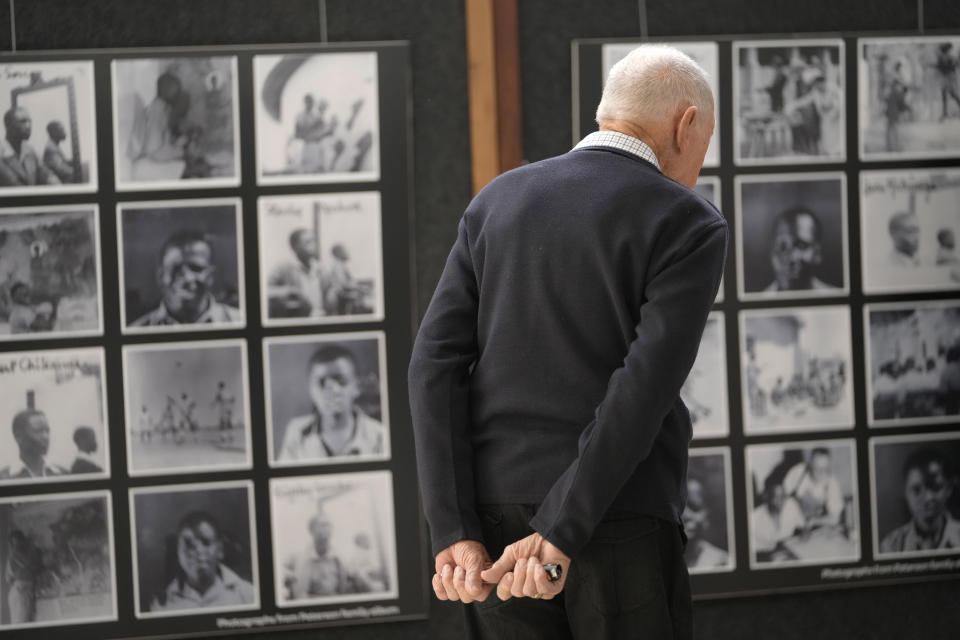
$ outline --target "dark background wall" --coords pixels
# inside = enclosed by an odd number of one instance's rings
[[[470,196],[470,181],[464,17],[462,0],[14,0],[12,15],[0,8],[0,50],[75,49],[111,47],[340,41],[409,40],[413,48],[414,202],[419,310],[423,312],[455,233],[455,225]],[[754,34],[809,32],[904,31],[960,29],[960,2],[953,0],[519,0],[525,158],[534,161],[566,151],[570,147],[571,113],[570,40],[585,37],[639,37],[645,30],[651,38],[679,35]],[[701,602],[695,606],[696,637],[705,639],[764,638],[955,638],[960,627],[960,582],[950,581]],[[456,604],[433,602],[429,621],[281,634],[286,638],[331,637],[353,640],[380,638],[462,638]]]

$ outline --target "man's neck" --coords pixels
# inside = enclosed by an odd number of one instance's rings
[[[9,145],[13,148],[15,152],[19,155],[21,151],[23,141],[14,139],[7,137],[6,139]]]
[[[45,466],[44,456],[40,455],[31,456],[29,455],[21,455],[20,460],[31,475],[39,477],[44,476]]]
[[[599,128],[600,131],[613,131],[636,138],[650,147],[659,160],[661,159],[661,146],[654,135],[644,127],[638,124],[622,120],[605,120],[600,123]]]
[[[915,521],[915,528],[919,536],[934,543],[938,543],[942,537],[946,523],[946,514],[942,514],[929,524],[925,523],[921,527],[920,523]]]
[[[190,323],[195,322],[208,311],[212,303],[211,297],[208,293],[196,307],[185,306],[181,306],[180,310],[176,312],[172,311],[169,306],[164,303],[168,314],[181,323]]]

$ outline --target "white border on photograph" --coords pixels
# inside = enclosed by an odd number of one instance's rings
[[[734,179],[736,243],[737,292],[739,299],[745,301],[760,301],[799,299],[816,299],[848,296],[850,292],[849,251],[849,243],[848,196],[846,174],[842,171],[827,172],[737,175]],[[841,185],[841,210],[843,283],[841,287],[822,290],[795,290],[769,293],[763,292],[745,292],[744,269],[744,250],[742,210],[742,184],[818,181],[839,180]]]
[[[265,327],[301,326],[351,323],[358,322],[378,322],[384,320],[384,288],[382,199],[379,191],[360,191],[356,192],[318,193],[296,195],[268,196],[260,195],[257,201],[258,246],[260,273],[261,324]],[[269,275],[263,256],[263,246],[262,241],[265,236],[264,228],[263,207],[264,201],[301,200],[311,198],[338,197],[373,194],[377,196],[378,215],[377,219],[379,243],[377,249],[377,273],[378,279],[374,313],[366,314],[330,315],[315,317],[269,318],[269,298],[267,292]]]
[[[960,298],[950,300],[927,300],[910,302],[872,303],[865,304],[863,308],[865,369],[864,374],[866,385],[866,392],[867,424],[871,427],[881,428],[903,426],[918,426],[960,422],[960,415],[901,418],[878,420],[874,417],[873,397],[872,360],[870,337],[870,312],[877,311],[956,308],[960,311]]]
[[[930,42],[957,41],[960,37],[956,34],[951,35],[927,36],[872,37],[857,39],[857,48],[858,122],[857,134],[859,159],[866,162],[890,160],[914,160],[948,158],[956,158],[960,153],[960,146],[946,150],[883,152],[866,152],[865,147],[865,128],[871,120],[869,102],[867,77],[869,72],[869,67],[864,57],[866,45],[877,44],[902,44]]]
[[[898,552],[881,552],[878,525],[878,511],[875,452],[876,444],[916,443],[929,441],[960,440],[960,432],[942,432],[940,433],[929,433],[871,437],[869,441],[869,472],[871,503],[872,545],[874,558],[878,560],[924,557],[939,555],[951,555],[960,553],[960,549],[953,548]],[[897,474],[900,470],[894,470]]]
[[[399,595],[398,572],[398,552],[396,539],[397,531],[393,476],[390,470],[375,470],[306,476],[289,476],[269,479],[268,485],[273,553],[273,561],[276,607],[283,608],[318,606],[367,601],[371,602],[396,599]],[[281,590],[283,586],[278,569],[283,563],[283,559],[278,554],[277,540],[280,538],[274,497],[276,485],[301,483],[305,481],[324,479],[331,483],[336,479],[340,484],[353,480],[356,487],[367,487],[370,483],[366,478],[373,480],[378,477],[385,478],[388,491],[386,505],[389,510],[389,514],[380,514],[382,523],[394,525],[384,528],[384,542],[390,545],[392,554],[388,554],[388,568],[391,587],[383,592],[319,596],[283,602]]]
[[[252,96],[254,104],[254,129],[256,180],[257,186],[371,182],[375,183],[381,181],[382,133],[379,102],[381,97],[379,52],[368,50],[361,51],[325,52],[319,51],[310,53],[282,52],[255,55],[251,57],[253,77]],[[376,145],[377,157],[374,169],[368,171],[282,175],[270,176],[264,174],[261,162],[261,143],[258,125],[261,109],[258,92],[262,85],[257,59],[265,56],[278,57],[285,55],[302,55],[309,57],[328,55],[352,55],[355,54],[370,54],[374,56],[374,75],[376,82],[376,95],[372,107],[375,111],[372,118],[376,126]]]
[[[77,122],[77,126],[81,127],[85,124],[89,127],[90,145],[90,156],[87,160],[89,179],[87,183],[80,184],[9,187],[0,188],[0,198],[24,195],[56,195],[65,194],[96,193],[99,187],[98,180],[97,125],[97,113],[95,86],[95,69],[93,60],[62,60],[13,61],[7,62],[3,66],[31,66],[48,64],[55,65],[74,65],[87,67],[88,88],[90,103],[90,122],[86,123]],[[75,80],[75,76],[70,77]]]
[[[728,360],[725,312],[721,310],[712,310],[708,316],[708,321],[713,318],[717,318],[719,337],[718,351],[722,354],[720,360],[725,364],[720,369],[718,374],[722,392],[723,402],[723,420],[725,427],[722,431],[714,431],[698,434],[694,426],[692,440],[705,440],[728,437],[730,433],[730,413],[729,390],[727,372]]]
[[[852,437],[842,439],[831,439],[753,444],[744,446],[744,465],[747,514],[746,524],[749,554],[749,569],[754,570],[766,570],[841,563],[856,563],[862,559],[862,548],[863,526],[860,518],[859,477],[856,444]],[[816,447],[823,447],[831,450],[840,446],[845,446],[850,449],[852,499],[853,511],[856,523],[856,535],[854,539],[857,555],[846,557],[842,556],[804,560],[792,560],[758,563],[756,559],[752,521],[754,507],[749,451],[753,449],[777,448],[783,451],[789,449],[811,450]]]
[[[98,328],[89,330],[67,331],[34,332],[23,334],[16,334],[0,335],[0,341],[8,342],[13,341],[25,341],[96,336],[101,336],[104,332],[102,254],[100,239],[99,205],[95,203],[83,203],[74,205],[62,205],[7,208],[0,209],[0,217],[10,215],[81,212],[92,211],[93,223],[93,244],[96,257],[97,298]]]
[[[7,630],[73,625],[117,621],[118,617],[117,594],[117,581],[116,576],[117,570],[112,501],[110,490],[94,490],[82,492],[18,496],[0,498],[0,504],[62,500],[81,500],[89,498],[105,498],[107,520],[106,524],[109,547],[110,575],[112,614],[89,618],[63,619],[38,622],[0,625],[0,636]]]
[[[847,77],[846,66],[845,44],[843,38],[790,39],[786,38],[774,40],[736,40],[732,42],[731,53],[731,68],[733,79],[732,97],[733,105],[733,149],[735,166],[763,166],[817,164],[838,164],[845,163],[847,158],[846,139],[847,116],[846,112],[847,94],[850,90],[850,83]],[[740,150],[740,84],[739,50],[746,48],[777,48],[810,47],[814,46],[838,47],[839,51],[838,69],[842,81],[840,109],[840,125],[843,142],[843,152],[838,156],[806,155],[787,155],[770,158],[742,158]]]
[[[199,51],[196,55],[184,56],[161,55],[150,57],[142,56],[115,58],[110,61],[111,74],[111,101],[115,188],[117,192],[148,191],[171,189],[180,190],[201,189],[221,187],[235,187],[241,185],[240,140],[238,74],[238,57],[234,55],[202,55]],[[118,165],[119,159],[123,157],[118,145],[121,137],[118,130],[117,85],[116,71],[118,62],[126,62],[138,60],[156,60],[171,59],[176,57],[199,58],[230,58],[233,92],[233,141],[234,177],[195,178],[171,180],[152,180],[124,182],[119,179],[120,171]]]
[[[741,387],[741,405],[743,414],[743,431],[745,435],[779,435],[826,431],[844,431],[853,430],[856,422],[856,412],[853,388],[855,381],[854,362],[852,356],[852,334],[851,307],[847,305],[819,305],[804,307],[785,307],[754,309],[742,309],[738,311],[740,373],[742,382]],[[773,317],[789,315],[802,315],[810,311],[822,311],[841,311],[845,326],[836,330],[845,334],[847,349],[845,363],[848,371],[847,388],[845,396],[850,405],[851,417],[850,422],[833,422],[796,426],[756,427],[750,425],[754,421],[750,416],[748,390],[746,382],[746,334],[745,321],[746,317]]]
[[[132,571],[134,598],[133,612],[137,619],[199,615],[233,611],[260,609],[260,592],[257,535],[254,494],[254,484],[252,480],[228,481],[180,484],[145,487],[130,487],[128,497],[129,501]],[[251,582],[255,596],[254,603],[215,607],[203,607],[159,612],[141,611],[139,580],[138,553],[135,496],[141,494],[191,492],[243,488],[247,489],[251,566]],[[170,526],[176,526],[176,522],[171,522]]]
[[[212,331],[247,327],[247,313],[245,295],[245,265],[242,210],[242,202],[239,197],[221,198],[178,200],[163,200],[124,202],[118,202],[116,207],[117,225],[116,229],[118,256],[118,276],[121,334],[137,334]],[[237,255],[237,286],[239,301],[239,310],[243,318],[237,322],[199,323],[137,327],[128,326],[125,303],[125,278],[123,236],[123,213],[128,210],[145,209],[173,209],[193,207],[216,207],[218,206],[233,206],[235,216]]]
[[[714,447],[691,447],[688,454],[692,457],[697,456],[721,455],[723,459],[725,490],[725,501],[728,549],[728,564],[722,567],[711,567],[689,570],[690,575],[721,573],[730,572],[736,570],[736,543],[734,527],[735,516],[733,502],[733,492],[731,454],[730,446],[716,446]]]
[[[249,371],[246,340],[241,338],[231,339],[135,344],[123,345],[122,350],[122,365],[124,388],[125,419],[124,434],[126,446],[128,474],[132,477],[139,477],[175,474],[203,473],[252,468],[252,457]],[[129,397],[131,379],[128,370],[128,355],[132,352],[166,351],[187,349],[192,347],[196,350],[229,347],[239,347],[241,352],[243,391],[244,442],[246,453],[246,461],[238,464],[227,464],[196,467],[187,466],[179,467],[159,467],[139,470],[134,467],[134,458],[131,446],[132,435],[131,428],[136,422],[136,416],[132,415],[133,407]]]
[[[111,433],[109,417],[109,409],[107,401],[107,373],[105,361],[105,347],[75,347],[71,348],[31,351],[6,352],[0,355],[0,359],[10,356],[23,357],[30,355],[41,356],[52,353],[71,354],[80,352],[97,353],[101,372],[101,385],[100,397],[103,420],[103,428],[98,442],[104,453],[104,467],[101,472],[25,478],[19,479],[12,478],[0,480],[0,486],[23,484],[31,484],[86,481],[109,478],[111,474],[110,455],[110,437]]]
[[[263,337],[263,370],[265,409],[265,420],[268,450],[268,462],[271,468],[350,464],[364,462],[389,460],[392,456],[386,357],[386,336],[383,330],[370,331],[306,335]],[[292,344],[301,343],[313,345],[324,342],[337,342],[367,340],[377,340],[381,415],[380,421],[385,430],[384,454],[346,456],[290,461],[280,461],[276,459],[276,446],[274,442],[274,431],[270,373],[270,346],[274,344]]]
[[[712,201],[717,210],[722,212],[722,181],[720,176],[716,175],[700,175],[697,180],[697,184],[709,184],[713,187],[714,193],[714,197]],[[723,303],[725,296],[725,283],[726,261],[724,264],[724,274],[721,279],[720,285],[715,299],[714,304]]]
[[[889,179],[911,174],[944,175],[951,175],[960,181],[960,168],[954,167],[910,167],[892,170],[865,170],[859,172],[858,185],[858,199],[860,210],[861,285],[864,294],[871,295],[889,293],[909,293],[960,290],[960,281],[952,285],[945,283],[936,283],[928,285],[922,282],[922,278],[915,278],[911,284],[897,285],[870,284],[867,279],[871,266],[867,264],[868,254],[867,247],[870,245],[873,251],[884,251],[880,248],[871,246],[867,237],[867,229],[877,223],[870,219],[870,213],[864,213],[870,209],[864,200],[865,181],[868,177],[885,178]]]

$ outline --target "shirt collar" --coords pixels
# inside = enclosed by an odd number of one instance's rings
[[[630,135],[615,131],[606,130],[590,133],[576,145],[575,150],[587,147],[606,147],[620,150],[626,152],[652,164],[659,170],[661,170],[659,162],[652,148],[642,141]]]

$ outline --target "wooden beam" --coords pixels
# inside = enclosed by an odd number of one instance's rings
[[[519,63],[519,46],[517,0],[465,0],[469,94],[472,183],[474,194],[500,173],[520,165],[522,161],[522,117]]]

